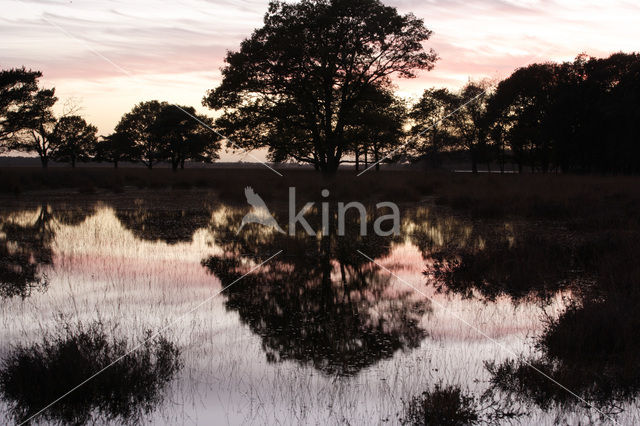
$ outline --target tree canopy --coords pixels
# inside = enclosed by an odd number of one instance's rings
[[[0,71],[0,141],[4,142],[0,148],[8,148],[7,139],[15,132],[22,129],[25,124],[24,120],[24,105],[33,98],[33,94],[38,91],[38,80],[43,74],[39,71],[27,70],[23,67]]]
[[[56,102],[55,89],[42,89],[38,87],[38,80],[43,74],[38,71],[28,71],[23,68],[1,71],[0,76],[0,136],[4,142],[4,150],[19,150],[29,152],[37,152],[44,168],[48,164],[51,148],[51,137],[56,121],[52,108]]]
[[[209,117],[197,115],[194,108],[185,106],[178,106],[154,100],[140,103],[128,113],[124,115],[116,127],[117,138],[124,138],[124,141],[117,139],[123,146],[128,146],[130,150],[130,159],[141,162],[149,168],[161,161],[169,160],[174,170],[179,166],[184,166],[184,161],[188,159],[208,162],[216,159],[220,144],[220,139],[202,124],[211,125],[212,121]],[[186,115],[185,110],[192,116]]]
[[[72,115],[61,117],[57,122],[51,135],[52,143],[52,157],[58,161],[67,161],[71,163],[72,167],[75,167],[77,161],[89,161],[97,143],[97,128],[89,124],[80,116]]]
[[[421,20],[411,14],[400,15],[395,8],[383,5],[379,0],[305,0],[293,4],[277,1],[271,2],[262,27],[241,43],[240,50],[228,53],[221,84],[208,92],[203,101],[209,107],[225,111],[216,123],[242,148],[268,147],[272,160],[294,160],[312,164],[324,172],[335,172],[349,148],[346,130],[352,123],[350,109],[357,108],[371,89],[390,89],[392,76],[412,78],[417,70],[431,70],[437,58],[436,52],[424,50],[423,43],[432,35]]]

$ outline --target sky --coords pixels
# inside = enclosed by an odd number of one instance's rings
[[[203,95],[220,82],[220,71],[226,51],[238,49],[240,42],[262,23],[269,0],[185,0],[181,1],[85,0],[0,0],[0,65],[3,69],[23,66],[44,72],[42,86],[55,88],[60,101],[57,106],[59,114],[66,105],[76,105],[86,120],[98,126],[99,134],[110,133],[121,116],[141,101],[154,99],[193,106],[200,112],[215,116],[214,112],[200,106]],[[503,79],[517,68],[534,62],[571,60],[581,52],[601,58],[617,51],[640,51],[640,1],[550,0],[384,0],[385,4],[397,7],[400,13],[413,13],[424,20],[426,27],[435,32],[425,47],[434,49],[441,57],[433,71],[420,73],[416,79],[396,81],[398,94],[415,100],[425,88],[445,86],[452,89],[459,88],[470,79]],[[223,159],[236,159],[223,154]]]

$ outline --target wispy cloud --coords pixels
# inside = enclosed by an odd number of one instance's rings
[[[110,1],[93,0],[77,1],[5,0],[6,6],[0,19],[0,55],[2,67],[25,66],[43,70],[47,84],[56,86],[61,97],[69,96],[82,97],[85,101],[85,110],[104,132],[109,131],[122,113],[130,109],[135,96],[145,96],[198,105],[206,89],[213,87],[219,79],[219,71],[226,51],[238,48],[240,41],[260,25],[267,8],[268,0],[186,0],[175,2],[114,0]],[[543,60],[569,60],[582,51],[599,57],[618,50],[633,51],[640,36],[640,4],[628,1],[488,0],[388,0],[388,4],[395,6],[403,13],[414,12],[435,34],[429,43],[442,57],[435,69],[411,81],[398,81],[399,90],[405,95],[416,95],[426,87],[441,85],[457,88],[469,78],[491,77],[504,78],[516,67]],[[91,52],[87,44],[136,76],[133,80]],[[48,24],[46,20],[54,22],[82,41],[72,39]]]

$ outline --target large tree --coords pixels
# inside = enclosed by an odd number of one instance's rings
[[[453,103],[449,107],[450,112],[448,117],[457,140],[459,147],[465,149],[469,154],[471,158],[472,172],[477,174],[478,168],[478,162],[489,159],[489,124],[486,111],[488,83],[484,82],[468,82],[456,96],[452,98]]]
[[[76,162],[89,160],[95,150],[97,139],[96,135],[97,129],[96,127],[87,123],[82,117],[74,115],[61,117],[57,122],[51,135],[52,147],[52,157],[57,161],[63,161],[70,162],[72,167],[75,168]]]
[[[446,89],[426,89],[421,98],[413,107],[410,115],[414,124],[410,132],[419,138],[415,152],[429,155],[434,163],[438,161],[437,157],[442,149],[463,149],[469,153],[473,172],[477,172],[479,161],[488,158],[490,124],[487,119],[486,108],[487,91],[489,87],[489,82],[474,82],[470,81],[458,92],[452,92]]]
[[[244,148],[268,147],[271,158],[276,161],[293,160],[313,164],[324,172],[335,173],[349,147],[345,131],[351,125],[348,112],[364,101],[364,94],[375,88],[388,90],[393,76],[412,78],[417,70],[430,70],[438,56],[432,51],[425,51],[423,44],[432,35],[422,21],[411,14],[400,15],[395,8],[386,6],[377,0],[304,0],[297,3],[271,1],[262,27],[254,31],[251,37],[243,41],[239,51],[228,52],[221,85],[208,92],[203,102],[211,108],[225,111],[217,123],[238,146]]]
[[[132,148],[133,160],[141,162],[150,169],[157,163],[165,159],[166,154],[160,141],[154,135],[152,131],[156,118],[167,104],[166,102],[160,102],[155,100],[140,103],[134,106],[132,110],[124,115],[116,126],[115,131],[116,133],[124,136]]]
[[[634,154],[638,152],[636,133],[633,128],[638,86],[633,83],[640,65],[640,54],[616,53],[607,58],[597,59],[580,54],[573,62],[533,64],[517,70],[508,78],[500,82],[488,105],[488,115],[493,123],[492,135],[496,141],[505,142],[510,148],[514,159],[520,167],[528,165],[534,170],[545,172],[556,168],[566,172],[638,172],[640,167]]]
[[[457,95],[445,88],[431,88],[425,90],[417,103],[413,105],[409,113],[412,124],[410,131],[412,144],[407,147],[414,155],[426,155],[431,164],[436,168],[441,164],[440,154],[442,151],[451,147],[454,138],[451,131],[451,121],[450,117],[452,105],[456,105],[458,101]]]
[[[489,115],[494,123],[503,129],[503,135],[511,149],[513,158],[520,168],[526,164],[530,165],[532,170],[538,168],[544,171],[548,170],[552,160],[552,146],[547,125],[552,103],[555,101],[556,88],[558,84],[561,68],[558,64],[550,63],[534,64],[517,70],[508,78],[500,82],[489,103]]]

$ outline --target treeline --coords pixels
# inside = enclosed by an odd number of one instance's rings
[[[354,164],[357,171],[373,163],[405,161],[423,157],[435,164],[444,152],[467,151],[474,172],[483,164],[504,169],[506,163],[515,164],[520,171],[635,174],[640,172],[640,54],[617,53],[603,59],[580,55],[573,62],[533,64],[516,70],[511,76],[496,84],[488,81],[469,82],[459,91],[437,88],[426,89],[418,102],[411,106],[387,88],[372,87],[362,92],[358,103],[344,112],[344,134],[337,162]],[[112,134],[98,138],[96,127],[71,112],[56,118],[52,109],[57,100],[54,89],[38,88],[41,72],[20,68],[0,72],[0,149],[37,153],[44,168],[50,160],[68,162],[73,166],[82,161],[107,161],[117,167],[119,162],[138,162],[150,168],[159,162],[170,162],[174,171],[187,161],[210,162],[217,159],[222,141],[208,127],[215,126],[232,135],[241,148],[269,147],[270,160],[308,163],[323,171],[327,166],[323,145],[317,145],[297,116],[300,111],[287,105],[247,105],[227,111],[216,120],[195,113],[194,108],[155,101],[142,102],[123,116]],[[204,104],[216,109],[215,92],[208,92]]]
[[[465,149],[469,154],[474,172],[480,163],[498,163],[503,169],[506,162],[516,163],[520,171],[524,169],[541,172],[555,171],[585,173],[640,173],[640,54],[616,53],[607,58],[601,59],[579,55],[574,62],[533,64],[516,70],[511,76],[492,87],[489,83],[469,83],[460,93],[452,93],[445,89],[429,89],[411,111],[411,117],[416,123],[412,131],[414,135],[424,131],[422,150],[434,155],[443,149]]]
[[[52,109],[58,100],[53,89],[39,88],[38,81],[42,76],[42,72],[17,68],[0,71],[0,152],[14,151],[35,153],[39,156],[42,166],[46,168],[50,160],[70,163],[73,168],[78,162],[97,161],[112,162],[116,168],[123,161],[142,163],[150,169],[159,162],[169,161],[175,171],[179,167],[184,168],[185,160],[210,162],[218,158],[217,153],[221,146],[220,138],[205,127],[213,124],[210,118],[196,113],[193,107],[173,105],[155,100],[140,103],[122,117],[112,134],[99,137],[95,126],[88,123],[72,108],[57,118]]]

